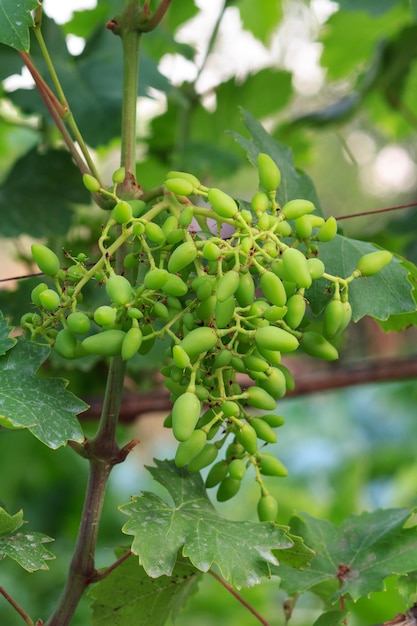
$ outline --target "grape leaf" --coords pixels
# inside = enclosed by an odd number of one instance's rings
[[[240,0],[236,3],[239,10],[244,29],[248,30],[259,40],[266,44],[270,36],[274,30],[282,15],[281,2],[277,0],[264,0],[262,4],[262,10],[259,5],[251,0]]]
[[[143,568],[139,566],[136,558],[130,557],[90,590],[88,595],[94,599],[92,621],[93,626],[126,626],[131,624],[135,626],[163,626],[171,614],[174,620],[187,599],[196,591],[200,575],[187,559],[179,559],[173,570],[171,576],[162,576],[157,579],[150,578]],[[117,556],[121,556],[121,552],[117,551]]]
[[[330,611],[325,613],[324,613],[314,622],[313,626],[337,626],[342,623],[346,617],[346,613],[341,611]]]
[[[29,52],[29,27],[33,26],[34,22],[31,11],[38,6],[38,0],[21,0],[17,3],[16,0],[0,0],[0,42],[17,50],[25,52]]]
[[[417,326],[417,268],[413,263],[402,260],[402,266],[409,272],[408,277],[412,286],[412,295],[415,303],[414,308],[411,312],[405,313],[392,314],[385,320],[380,320],[379,323],[384,332],[388,332],[393,331],[398,332],[411,326]]]
[[[139,556],[139,561],[149,576],[171,575],[177,559],[177,553],[182,547],[182,555],[189,558],[192,564],[201,571],[206,572],[215,564],[219,567],[222,576],[229,582],[237,587],[256,585],[260,582],[261,577],[270,575],[270,564],[277,562],[271,551],[275,548],[291,548],[293,543],[285,528],[270,523],[237,522],[227,520],[217,513],[207,496],[201,476],[176,467],[172,461],[156,461],[156,467],[148,468],[153,477],[167,489],[173,499],[173,505],[169,504],[154,493],[144,492],[142,496],[134,496],[131,502],[121,506],[120,510],[131,518],[123,527],[123,532],[134,536],[131,551]]]
[[[279,568],[271,567],[272,572],[280,576],[282,587],[290,594],[305,591],[320,584],[321,594],[326,593],[329,601],[334,603],[344,594],[349,594],[354,601],[371,593],[384,589],[384,579],[393,574],[401,575],[416,569],[417,563],[417,526],[402,528],[412,513],[409,509],[387,509],[350,516],[338,527],[325,520],[320,520],[305,514],[294,516],[290,522],[290,528],[293,533],[302,536],[304,540],[318,555],[311,561],[311,567],[300,571],[295,570],[282,563]]]
[[[45,561],[54,559],[55,557],[49,550],[45,549],[44,544],[53,541],[50,537],[38,532],[22,533],[0,537],[0,561],[7,556],[15,561],[23,568],[29,572],[41,569],[45,570],[49,569]]]
[[[247,139],[236,133],[232,132],[233,136],[240,146],[246,150],[249,159],[255,166],[257,163],[257,156],[260,152],[265,153],[270,155],[280,168],[282,175],[282,180],[277,192],[277,200],[282,206],[289,200],[297,198],[304,198],[310,200],[315,204],[317,210],[317,214],[322,214],[321,206],[312,181],[306,174],[302,173],[295,168],[293,160],[292,151],[285,145],[270,136],[261,124],[246,111],[242,110],[244,124],[247,128],[251,136],[251,139]]]
[[[2,507],[0,507],[0,537],[14,533],[17,529],[21,527],[24,522],[23,519],[23,510],[18,511],[15,515],[9,515],[6,510]]]
[[[90,201],[89,194],[81,183],[81,177],[69,154],[63,150],[51,150],[41,155],[36,149],[32,149],[16,162],[0,189],[0,211],[3,215],[7,215],[7,219],[2,220],[0,227],[1,235],[8,237],[16,237],[24,233],[28,234],[34,237],[41,238],[49,234],[63,234],[68,231],[72,218],[71,206],[75,203],[86,203]]]
[[[16,339],[9,336],[13,328],[9,327],[7,322],[0,310],[0,356],[5,354],[7,350],[11,349],[15,345]]]
[[[342,10],[347,11],[363,11],[368,13],[371,15],[379,15],[388,11],[398,4],[398,0],[379,0],[376,3],[375,0],[336,0]]]
[[[82,442],[84,438],[82,430],[76,415],[88,408],[86,404],[66,389],[66,381],[59,379],[50,379],[40,378],[34,374],[49,355],[49,348],[45,346],[20,340],[12,350],[0,357],[0,421],[2,425],[12,428],[26,428],[37,438],[50,448],[54,449],[67,444],[68,440]]]
[[[412,286],[408,279],[409,271],[399,258],[394,258],[380,273],[371,277],[359,277],[349,284],[349,301],[352,306],[352,320],[357,321],[366,315],[382,320],[386,319],[391,315],[415,311],[416,305],[412,296]],[[338,235],[332,241],[324,244],[319,244],[319,257],[324,263],[328,271],[343,278],[350,276],[355,269],[359,258],[365,254],[380,249],[371,243],[352,239]],[[327,289],[329,284],[324,278],[313,282],[313,286],[307,293],[311,308],[314,314],[319,314],[325,306],[331,296]]]

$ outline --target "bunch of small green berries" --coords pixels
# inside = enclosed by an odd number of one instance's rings
[[[57,254],[42,244],[32,245],[33,257],[40,270],[52,280],[52,287],[41,281],[32,292],[32,303],[38,308],[22,317],[22,326],[35,339],[44,338],[62,358],[73,359],[93,354],[99,357],[118,357],[127,362],[139,353],[146,354],[157,339],[168,341],[167,365],[161,369],[174,407],[165,422],[179,443],[175,458],[176,465],[195,472],[211,465],[206,481],[207,488],[217,487],[217,500],[226,501],[238,492],[245,473],[251,467],[260,489],[258,514],[261,521],[275,521],[279,505],[266,486],[263,477],[288,475],[283,463],[264,448],[277,441],[276,430],[284,421],[276,412],[276,402],[295,386],[292,376],[280,357],[299,349],[314,357],[333,361],[339,355],[332,341],[344,331],[352,317],[347,290],[353,279],[378,273],[391,259],[391,253],[381,250],[363,256],[351,276],[341,278],[330,274],[319,257],[318,242],[330,242],[337,234],[336,219],[317,216],[312,202],[296,198],[279,207],[275,194],[282,178],[278,167],[268,154],[258,154],[259,188],[248,205],[241,206],[221,189],[205,187],[192,173],[169,172],[162,193],[151,202],[118,198],[117,187],[126,176],[122,167],[113,174],[113,188],[105,190],[94,177],[84,174],[84,184],[90,191],[107,196],[115,203],[98,241],[99,257],[90,263],[86,255],[66,256],[70,266],[62,270]],[[325,280],[332,295],[324,311],[322,333],[308,328],[308,291],[316,280]],[[105,292],[106,302],[90,309],[82,294],[85,287],[93,283]],[[124,249],[124,270],[116,272],[115,257]],[[252,384],[242,385],[242,378]],[[220,450],[226,450],[219,461]]]

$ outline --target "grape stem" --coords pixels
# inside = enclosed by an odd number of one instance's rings
[[[0,587],[0,593],[6,600],[16,611],[20,615],[24,621],[28,626],[34,626],[34,622],[26,612],[8,593],[1,585]]]
[[[235,590],[222,578],[218,575],[212,570],[209,570],[209,574],[215,578],[220,584],[224,586],[226,590],[234,596],[258,621],[264,626],[270,626],[269,622],[266,621],[246,600]]]

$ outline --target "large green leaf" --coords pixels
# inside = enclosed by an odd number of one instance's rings
[[[270,136],[262,125],[247,112],[243,109],[242,113],[244,123],[251,136],[251,139],[247,139],[235,133],[232,133],[238,143],[246,150],[249,160],[255,165],[257,161],[257,156],[260,152],[269,154],[274,160],[280,168],[282,175],[282,180],[277,193],[277,199],[282,205],[289,200],[297,198],[303,198],[311,200],[315,205],[317,209],[317,213],[321,214],[321,206],[311,179],[305,174],[296,169],[294,165],[292,153],[290,149]]]
[[[311,561],[311,567],[298,572],[282,563],[280,568],[272,567],[272,571],[281,577],[281,585],[290,595],[320,586],[320,594],[334,604],[342,595],[349,594],[354,601],[384,588],[384,579],[393,574],[403,574],[416,570],[417,560],[417,527],[403,528],[412,513],[407,509],[390,509],[376,511],[355,516],[350,516],[338,527],[325,520],[314,518],[306,514],[294,517],[290,523],[291,532],[302,536],[305,541],[318,555]]]
[[[275,29],[282,15],[281,0],[263,0],[261,4],[252,0],[240,0],[236,3],[240,13],[244,29],[249,30],[258,39],[266,44],[270,36]]]
[[[270,575],[270,564],[277,562],[272,553],[272,549],[290,549],[293,544],[284,527],[280,527],[272,523],[237,522],[227,520],[217,513],[207,496],[203,482],[198,473],[192,474],[183,469],[178,469],[171,461],[156,461],[157,466],[148,468],[153,477],[167,489],[174,503],[169,503],[153,493],[144,492],[142,496],[134,496],[131,502],[121,506],[120,510],[131,518],[123,527],[123,532],[134,536],[131,550],[139,556],[139,561],[149,576],[154,577],[165,575],[170,576],[176,563],[179,550],[200,571],[207,572],[213,565],[217,565],[223,577],[236,587],[249,586],[259,583],[262,577]]]
[[[24,233],[36,238],[40,238],[53,234],[63,234],[68,231],[72,216],[71,206],[77,203],[89,203],[89,195],[81,182],[81,175],[75,166],[69,154],[63,150],[52,150],[42,153],[33,148],[16,162],[0,189],[0,211],[3,216],[7,215],[7,219],[3,219],[0,225],[0,233],[7,237],[17,237]]]
[[[50,350],[45,346],[20,340],[12,350],[0,357],[0,421],[3,426],[14,428],[26,428],[36,437],[49,447],[55,449],[66,444],[70,440],[83,442],[84,436],[76,415],[88,408],[86,404],[66,389],[66,381],[59,379],[47,379],[38,377],[35,373],[48,356]]]
[[[352,306],[353,320],[357,321],[366,315],[373,317],[379,320],[386,320],[390,315],[414,312],[416,307],[412,293],[412,284],[408,281],[409,271],[398,258],[394,258],[380,273],[371,277],[359,277],[349,284],[349,300]],[[332,241],[324,244],[319,244],[319,255],[325,265],[328,272],[343,278],[350,276],[355,269],[360,257],[377,249],[373,244],[337,235]],[[307,293],[313,313],[317,314],[321,312],[331,296],[328,291],[329,283],[323,279],[313,282],[313,286]]]
[[[414,308],[410,312],[402,313],[392,314],[385,320],[380,320],[379,324],[384,331],[387,332],[393,331],[398,332],[412,326],[417,326],[417,268],[412,262],[402,261],[402,266],[409,272],[408,276],[413,289],[411,291],[414,302]]]
[[[0,506],[0,561],[7,556],[13,559],[22,567],[30,572],[41,569],[49,569],[45,562],[55,558],[53,554],[44,548],[44,544],[53,541],[51,538],[38,532],[15,532],[23,525],[23,511],[20,511],[14,515],[9,515],[5,509]]]
[[[5,354],[7,350],[8,350],[14,346],[16,342],[16,338],[11,338],[10,335],[13,329],[9,327],[7,322],[4,318],[2,313],[0,311],[0,356]]]
[[[20,51],[29,52],[29,29],[34,23],[31,11],[38,6],[38,0],[21,0],[17,3],[16,0],[0,0],[0,42]]]
[[[112,571],[110,575],[105,578],[91,589],[88,595],[94,599],[92,621],[93,626],[157,626],[163,626],[171,615],[174,620],[187,600],[196,590],[200,575],[187,559],[179,559],[170,576],[162,576],[157,579],[150,578],[134,557],[130,557]],[[121,556],[121,552],[117,551],[117,556]]]

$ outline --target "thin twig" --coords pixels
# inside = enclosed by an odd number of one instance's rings
[[[209,573],[235,597],[249,612],[253,614],[256,619],[264,626],[271,626],[250,604],[238,593],[223,579],[219,576],[213,571],[209,569]]]
[[[153,15],[142,30],[142,32],[149,32],[155,29],[161,21],[165,14],[172,0],[161,0],[160,4],[155,11]]]
[[[415,207],[417,206],[417,202],[415,201],[410,203],[379,209],[368,211],[351,214],[347,214],[340,216],[336,217],[337,221],[359,217],[365,217],[369,215],[386,212],[395,211],[407,208]]]
[[[0,592],[4,597],[11,605],[23,619],[28,626],[34,626],[34,622],[33,621],[23,608],[18,605],[16,601],[12,598],[4,588],[0,586]]]
[[[134,554],[129,550],[114,562],[114,563],[104,570],[100,572],[97,572],[94,578],[91,582],[94,583],[98,582],[104,579],[108,576],[119,566],[131,556]]]

